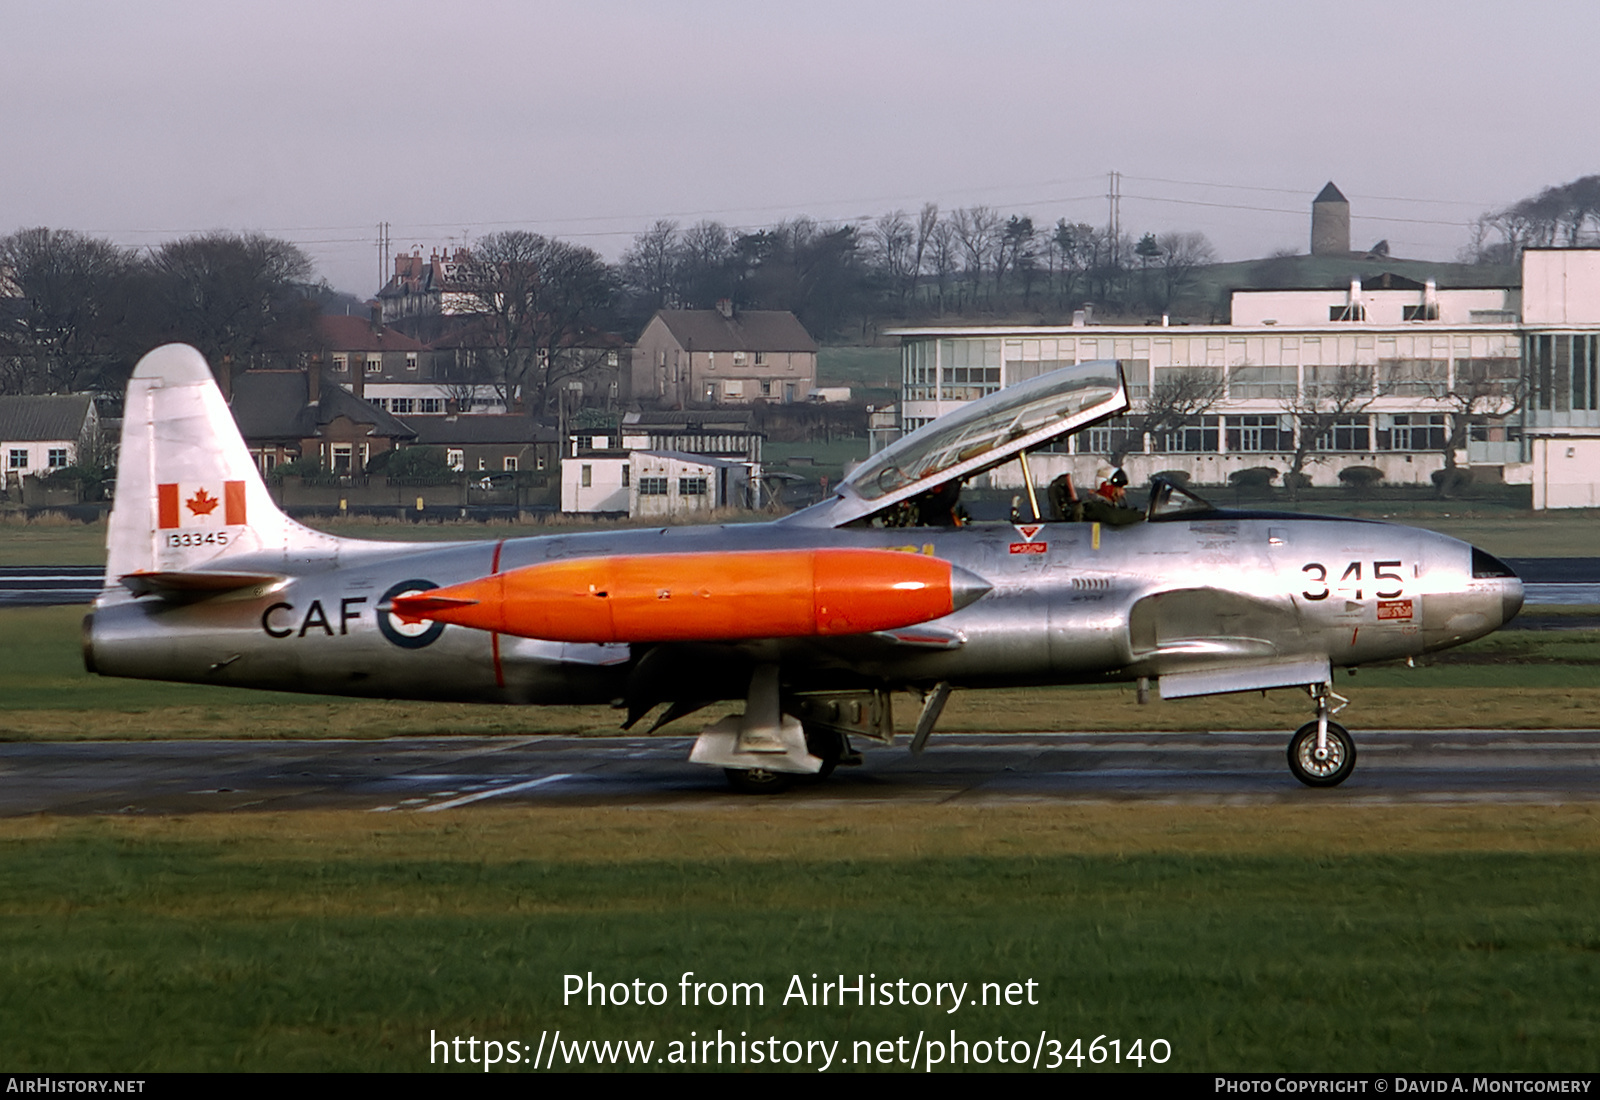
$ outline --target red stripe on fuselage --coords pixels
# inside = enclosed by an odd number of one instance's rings
[[[493,662],[497,687],[503,689],[505,685],[505,681],[500,651],[500,636],[497,632],[491,634]],[[499,573],[501,554],[505,540],[496,541],[493,553],[491,574]]]

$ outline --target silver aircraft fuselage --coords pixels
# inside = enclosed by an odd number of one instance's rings
[[[1335,667],[1415,657],[1490,633],[1514,615],[1523,601],[1520,581],[1494,559],[1463,542],[1418,529],[1376,522],[1217,511],[1113,527],[1090,523],[1044,523],[1031,536],[1010,523],[956,528],[811,529],[775,524],[679,527],[446,544],[391,544],[345,541],[324,557],[309,552],[299,561],[230,559],[231,568],[286,574],[284,580],[188,602],[106,598],[86,623],[86,660],[100,674],[339,695],[531,704],[614,702],[640,691],[641,658],[652,651],[667,680],[648,689],[660,698],[742,698],[750,665],[777,661],[791,691],[916,688],[942,682],[969,688],[1109,682],[1322,660]],[[779,550],[811,547],[897,549],[942,558],[979,577],[992,591],[944,618],[914,627],[859,636],[641,645],[549,642],[436,623],[408,625],[379,608],[396,595],[550,561],[605,555]]]
[[[1052,514],[1100,521],[956,526],[959,486],[1014,460],[1025,476],[1032,512],[1042,511],[1027,466],[1027,452],[1127,409],[1129,398],[1116,361],[1088,361],[1018,382],[912,432],[867,458],[820,504],[771,523],[602,532],[455,544],[396,544],[336,538],[298,525],[273,500],[204,359],[194,349],[172,344],[147,354],[133,370],[125,406],[116,504],[108,522],[107,584],[85,624],[85,663],[105,675],[353,696],[530,704],[618,703],[630,724],[663,703],[662,723],[720,699],[745,699],[745,709],[703,729],[689,759],[725,770],[738,789],[775,790],[792,774],[819,774],[860,760],[849,739],[895,740],[889,692],[911,688],[925,698],[910,748],[921,752],[951,689],[1154,680],[1168,699],[1297,686],[1310,692],[1318,716],[1291,737],[1288,766],[1308,786],[1335,786],[1352,773],[1356,746],[1333,716],[1332,669],[1418,656],[1490,633],[1521,607],[1521,582],[1498,560],[1459,541],[1399,525],[1223,510],[1157,477],[1144,513],[1078,497],[1069,480],[1050,487]]]

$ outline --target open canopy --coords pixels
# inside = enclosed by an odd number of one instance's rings
[[[1124,411],[1129,404],[1120,368],[1116,360],[1095,360],[1066,367],[1001,390],[934,421],[874,454],[840,483],[836,495],[785,520],[810,526],[839,526],[871,516],[953,480],[964,480],[1016,458],[1019,454]]]

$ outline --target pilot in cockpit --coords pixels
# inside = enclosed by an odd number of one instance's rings
[[[1143,519],[1143,512],[1128,505],[1126,490],[1128,479],[1123,469],[1104,466],[1096,470],[1097,488],[1083,499],[1079,498],[1069,474],[1060,475],[1049,487],[1049,496],[1052,510],[1060,520],[1096,522],[1112,526],[1122,526],[1136,523]]]

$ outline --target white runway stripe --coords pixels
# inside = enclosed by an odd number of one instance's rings
[[[453,808],[493,797],[541,787],[572,777],[572,773],[560,773],[525,782],[475,793],[421,808],[416,812],[431,812]]]

